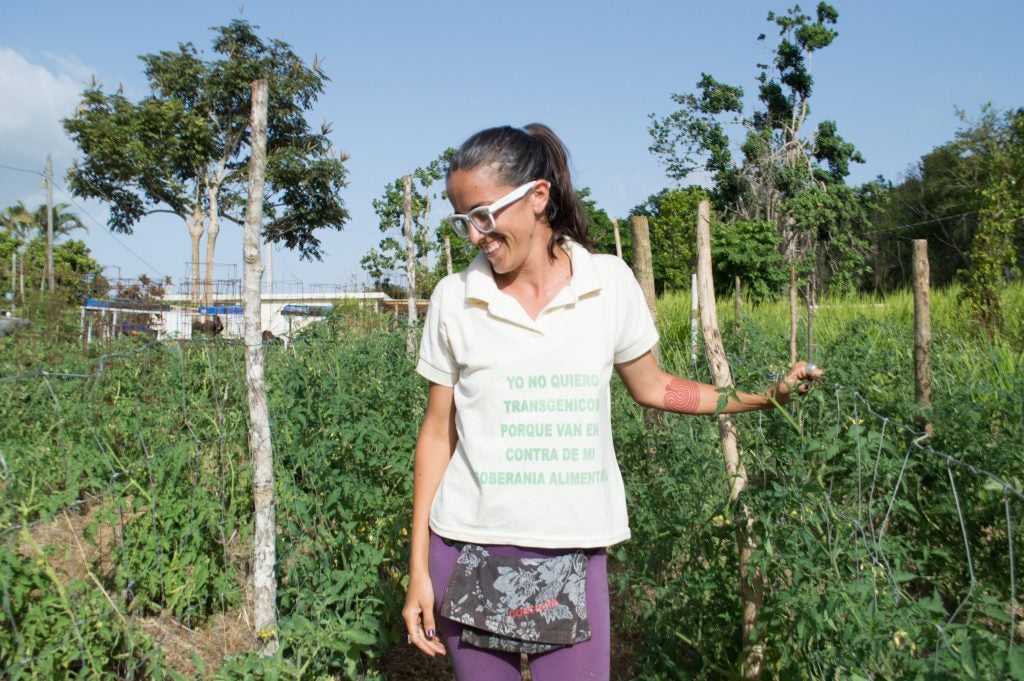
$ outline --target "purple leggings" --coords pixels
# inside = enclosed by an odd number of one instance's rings
[[[605,550],[601,549],[589,554],[586,589],[588,618],[591,626],[591,639],[546,653],[529,655],[529,664],[534,681],[573,681],[580,679],[608,681],[610,673],[610,615]],[[435,619],[459,681],[520,681],[520,654],[479,648],[461,642],[462,625],[440,616],[439,609],[448,583],[454,571],[460,550],[432,532],[429,554],[429,570],[435,597]],[[517,557],[542,557],[559,554],[561,550],[532,549],[503,545],[489,545],[488,549],[497,555]]]

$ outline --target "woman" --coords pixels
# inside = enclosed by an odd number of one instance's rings
[[[456,212],[448,222],[480,251],[466,271],[446,277],[435,289],[427,315],[417,370],[430,382],[427,409],[415,450],[411,562],[404,615],[410,642],[429,655],[450,653],[457,679],[520,679],[520,656],[516,634],[494,648],[481,647],[490,635],[460,604],[513,605],[497,613],[502,623],[527,629],[556,621],[571,627],[573,643],[528,656],[535,681],[609,678],[610,630],[605,548],[629,537],[623,484],[612,447],[609,380],[614,367],[634,399],[642,405],[687,414],[714,414],[720,395],[713,387],[663,373],[651,352],[659,337],[642,293],[629,268],[617,257],[591,254],[585,214],[572,188],[565,146],[548,127],[536,123],[521,129],[505,127],[482,130],[464,143],[451,163],[446,190]],[[820,377],[818,368],[798,361],[782,382],[762,394],[737,393],[724,405],[726,414],[766,408],[788,400],[792,386]],[[585,584],[560,566],[555,590],[542,591],[553,565],[532,559],[578,555]],[[520,561],[497,571],[524,577],[514,584],[470,575],[473,569],[490,561]],[[564,605],[549,596],[569,594],[571,602]],[[545,574],[527,572],[542,563]]]

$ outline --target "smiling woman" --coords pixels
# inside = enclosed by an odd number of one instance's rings
[[[480,251],[466,271],[447,276],[434,290],[424,328],[417,371],[430,382],[426,414],[416,442],[409,584],[403,613],[410,642],[429,656],[450,653],[457,678],[519,681],[521,653],[527,653],[534,680],[608,679],[610,667],[610,621],[605,548],[629,538],[624,487],[613,447],[609,382],[614,368],[636,401],[650,407],[697,415],[714,413],[720,396],[714,388],[663,373],[650,352],[659,336],[636,279],[619,257],[592,254],[585,215],[573,189],[565,146],[548,127],[536,123],[522,128],[503,127],[484,130],[467,140],[451,160],[446,190],[455,212],[448,221]],[[782,382],[764,394],[735,393],[723,408],[726,413],[765,408],[788,399],[791,385],[821,375],[799,362]],[[556,590],[549,589],[556,563],[581,565],[580,580],[559,572]],[[465,602],[493,603],[476,614],[466,611]]]

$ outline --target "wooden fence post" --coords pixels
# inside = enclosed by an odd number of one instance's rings
[[[407,308],[408,312],[407,341],[407,353],[412,354],[416,351],[415,330],[417,319],[416,296],[416,274],[415,241],[413,226],[411,206],[411,188],[412,176],[408,174],[403,177],[403,224],[406,243],[406,260],[408,289]]]
[[[816,274],[812,273],[809,279],[807,290],[807,353],[806,357],[808,362],[813,361],[814,345],[814,340],[813,331],[817,308],[817,297]]]
[[[734,333],[738,336],[740,329],[741,299],[741,278],[737,275],[735,278],[734,293],[735,297],[734,310]]]
[[[930,309],[930,269],[927,248],[927,240],[917,238],[913,243],[914,309],[915,331],[915,396],[921,411],[917,419],[918,423],[930,437],[933,433],[933,426],[928,417],[932,403],[932,389],[930,371],[931,318]]]
[[[697,361],[698,341],[698,330],[700,322],[700,311],[698,289],[698,277],[697,273],[693,273],[691,279],[691,361],[695,366]]]
[[[796,266],[791,264],[790,269],[789,296],[790,310],[790,356],[789,361],[790,365],[794,364],[797,359],[798,306],[797,303],[797,287]]]
[[[255,640],[259,654],[265,656],[275,654],[279,645],[276,605],[276,527],[272,443],[264,378],[264,349],[262,340],[260,280],[262,273],[260,243],[265,181],[268,86],[266,80],[256,80],[252,86],[251,152],[243,247],[244,289],[244,342],[250,424],[248,440],[253,466],[254,524],[252,579]]]
[[[612,222],[617,257],[622,258],[622,254],[621,235],[620,235],[618,219],[614,218],[611,218],[611,224]]]
[[[630,216],[633,241],[633,270],[643,292],[652,316],[657,321],[657,312],[648,219],[646,216]],[[652,350],[660,366],[660,351],[657,346]]]
[[[757,518],[740,498],[747,485],[747,473],[739,453],[738,434],[734,418],[730,415],[721,414],[717,418],[724,462],[730,481],[729,497],[731,502],[739,506],[735,515],[735,535],[738,550],[744,657],[744,678],[758,678],[763,667],[764,655],[763,645],[756,640],[756,628],[763,600],[763,575],[750,565],[752,554],[757,547],[753,529]],[[710,242],[710,207],[707,201],[699,203],[697,233],[697,270],[701,315],[706,353],[714,385],[720,388],[733,386],[731,372],[717,324],[717,314],[713,282]]]

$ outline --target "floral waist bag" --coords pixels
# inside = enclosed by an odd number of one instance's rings
[[[582,550],[549,557],[531,558],[498,556],[477,544],[463,544],[441,606],[441,615],[464,625],[461,640],[474,646],[511,652],[540,653],[587,640],[591,637],[586,605],[586,580],[588,557]]]

